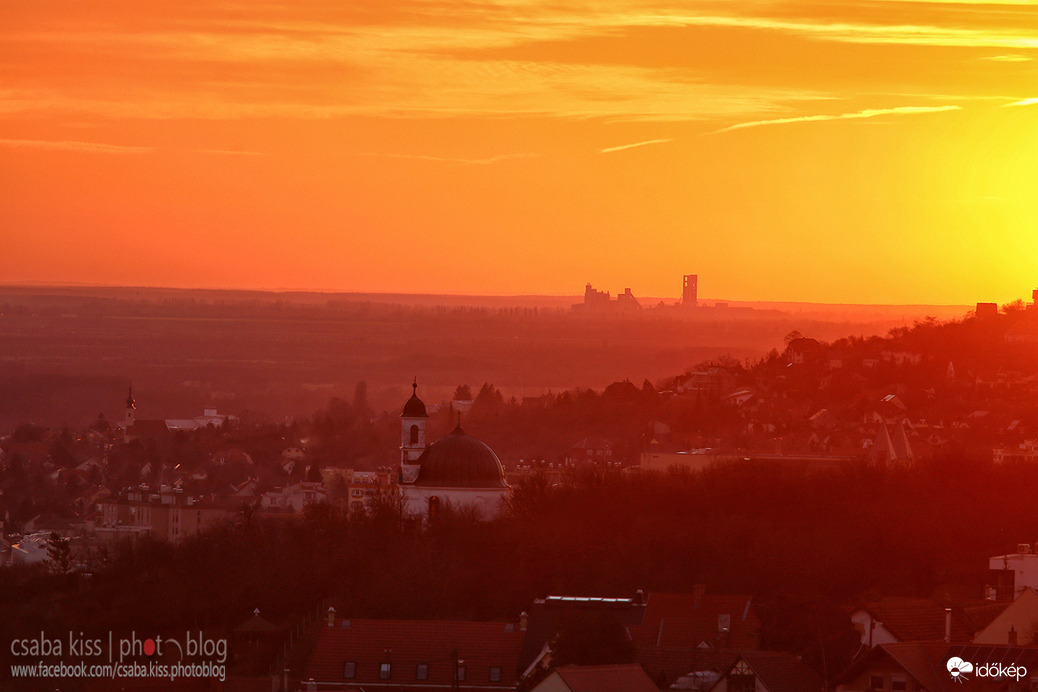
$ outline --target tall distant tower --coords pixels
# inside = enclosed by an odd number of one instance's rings
[[[425,435],[428,416],[424,402],[417,395],[417,385],[416,377],[412,385],[413,393],[409,400],[405,403],[401,416],[401,481],[407,483],[413,482],[417,476],[419,466],[416,462],[426,448]]]
[[[128,396],[126,400],[124,423],[127,430],[133,426],[135,422],[135,400],[132,394],[132,385],[129,389]]]
[[[683,307],[698,307],[698,292],[697,288],[698,280],[698,275],[692,274],[690,275],[684,275],[683,280],[682,300],[681,303]]]

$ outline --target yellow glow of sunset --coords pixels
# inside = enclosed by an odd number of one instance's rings
[[[0,281],[476,294],[577,294],[588,280],[604,290],[677,297],[682,273],[698,273],[702,297],[868,303],[970,303],[1027,297],[1038,282],[1038,9],[1031,1],[836,0],[766,1],[541,0],[269,2],[99,0],[79,3],[0,1],[0,223],[6,243],[0,257]]]

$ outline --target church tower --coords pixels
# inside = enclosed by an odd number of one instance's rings
[[[135,400],[132,394],[132,387],[130,387],[127,399],[126,398],[125,420],[124,418],[125,427],[128,429],[134,425],[135,421]]]
[[[416,377],[412,385],[413,393],[409,400],[405,403],[401,417],[401,483],[412,483],[417,476],[419,468],[417,461],[426,448],[426,425],[428,416],[424,402],[417,395],[417,384]]]
[[[126,400],[126,404],[124,420],[124,440],[128,441],[131,430],[135,422],[135,401],[132,392],[132,385],[129,389],[128,396]]]

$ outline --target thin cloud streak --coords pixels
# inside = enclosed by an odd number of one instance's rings
[[[672,142],[672,139],[653,139],[634,143],[606,148],[600,150],[599,153],[604,154],[621,151],[644,146]]]
[[[1005,107],[1029,106],[1038,104],[1038,98],[1029,98],[1006,104],[1005,103]]]
[[[242,156],[263,156],[262,152],[255,151],[216,149],[198,149],[196,153],[204,154]]]
[[[1033,60],[1033,58],[1018,54],[1005,54],[1003,55],[999,55],[982,58],[984,60],[999,62],[1028,62]]]
[[[144,154],[153,153],[157,150],[152,147],[144,147],[117,145],[90,142],[74,141],[33,140],[15,139],[0,139],[0,146],[24,149],[38,149],[54,151],[67,151],[85,153],[116,154]]]
[[[887,115],[902,115],[941,112],[961,110],[961,106],[953,105],[943,106],[925,106],[919,107],[911,106],[880,109],[868,109],[856,112],[831,115],[814,115],[755,121],[740,123],[714,131],[707,134],[718,134],[735,130],[769,125],[853,119],[864,119]]]
[[[467,165],[488,165],[508,160],[537,157],[539,155],[535,153],[526,153],[504,154],[481,159],[475,159],[448,157],[440,157],[428,155],[410,154],[402,154],[367,152],[358,154],[362,156],[383,157],[389,158],[421,160],[433,162],[462,164]]]

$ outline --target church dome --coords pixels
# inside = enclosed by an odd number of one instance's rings
[[[490,447],[464,432],[459,425],[449,434],[441,438],[428,447],[418,459],[419,469],[414,485],[419,486],[459,488],[506,488],[504,469],[497,455]]]
[[[428,416],[424,402],[417,396],[417,384],[415,380],[413,384],[413,391],[412,395],[404,405],[401,417],[414,418],[424,418]]]

